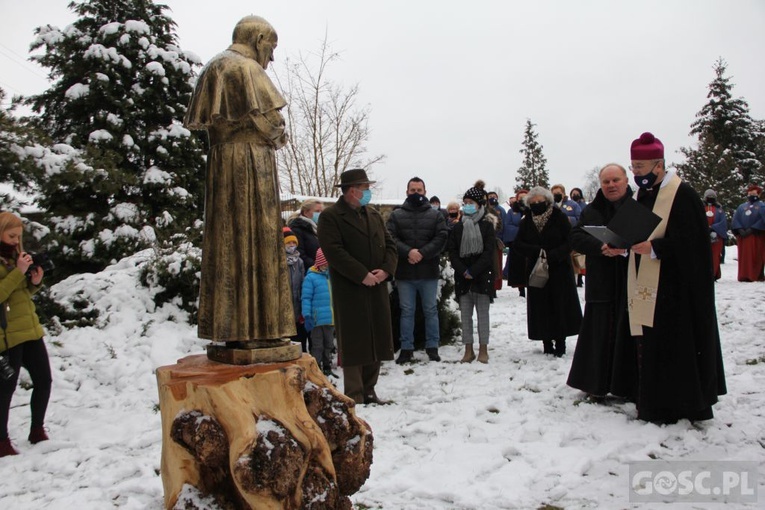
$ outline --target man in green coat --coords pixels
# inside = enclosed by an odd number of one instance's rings
[[[382,217],[376,210],[366,207],[371,197],[370,185],[375,181],[369,181],[364,169],[353,169],[342,173],[340,186],[342,195],[333,206],[328,207],[319,217],[318,230],[319,243],[329,264],[340,359],[343,367],[344,393],[357,403],[370,404],[386,403],[377,397],[375,389],[382,361],[393,360],[392,328],[387,280],[395,273],[398,259],[395,242],[387,230]]]

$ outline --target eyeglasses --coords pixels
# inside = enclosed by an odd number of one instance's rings
[[[631,165],[629,166],[629,170],[633,172],[638,172],[642,171],[645,167],[646,166],[642,164],[643,163],[636,165]],[[653,165],[649,171],[649,172],[646,173],[651,173],[661,161],[662,160],[655,160]]]

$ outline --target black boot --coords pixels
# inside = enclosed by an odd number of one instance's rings
[[[566,353],[566,341],[567,340],[564,339],[560,340],[555,340],[555,348],[554,352],[555,356],[560,358],[561,357]]]
[[[440,357],[438,352],[438,348],[426,348],[426,353],[428,356],[430,361],[440,362],[441,361],[441,357]]]
[[[551,340],[543,340],[543,350],[544,354],[554,354],[553,341]]]
[[[522,297],[526,297],[525,287],[520,287],[519,290],[519,296]]]
[[[395,361],[396,364],[402,364],[411,362],[413,358],[413,350],[401,349],[398,357]]]

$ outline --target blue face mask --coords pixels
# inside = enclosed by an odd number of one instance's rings
[[[475,204],[463,204],[462,209],[463,213],[469,216],[476,214],[477,210],[477,208]]]
[[[367,189],[363,191],[362,196],[359,200],[359,202],[361,206],[365,206],[370,202],[372,195],[371,190]]]
[[[318,220],[320,215],[320,212],[314,212],[312,216],[312,221],[317,224],[318,224]]]

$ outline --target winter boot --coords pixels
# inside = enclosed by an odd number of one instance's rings
[[[489,359],[488,352],[488,345],[486,344],[480,344],[479,347],[479,352],[477,357],[477,361],[481,363],[487,364]]]
[[[560,340],[556,340],[555,342],[555,346],[554,355],[559,358],[563,356],[566,352],[566,341],[567,340],[564,339]]]
[[[337,374],[332,371],[332,367],[330,366],[325,366],[323,369],[323,374],[327,377],[340,378]]]
[[[469,363],[473,361],[476,357],[473,348],[473,344],[465,344],[465,352],[462,359],[459,361],[462,363]]]
[[[554,354],[553,341],[551,340],[543,340],[543,350],[544,354]]]
[[[438,352],[438,348],[426,348],[426,352],[428,356],[430,361],[440,362],[441,361],[441,357],[440,357]]]
[[[2,457],[14,455],[18,455],[18,453],[15,449],[11,443],[9,438],[4,439],[0,441],[0,457]]]
[[[413,350],[401,349],[398,357],[395,362],[397,364],[403,364],[411,362],[413,358]]]
[[[43,426],[35,426],[31,428],[31,430],[28,439],[30,443],[35,444],[49,439]]]
[[[526,297],[525,287],[520,287],[519,290],[519,296],[522,297]]]

